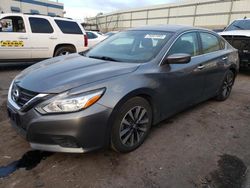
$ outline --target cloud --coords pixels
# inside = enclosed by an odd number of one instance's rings
[[[60,0],[58,1],[64,3],[66,14],[65,16],[74,18],[75,19],[79,19],[83,20],[84,18],[89,17],[95,16],[100,12],[104,13],[111,12],[124,9],[135,8],[152,5],[167,3],[175,1],[176,0]]]

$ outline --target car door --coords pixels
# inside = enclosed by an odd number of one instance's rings
[[[31,58],[31,43],[25,22],[22,16],[7,16],[5,17],[4,17],[0,20],[1,24],[0,35],[0,60],[7,60],[14,59],[16,60],[27,59]]]
[[[161,94],[163,95],[162,98],[164,101],[162,104],[162,109],[165,117],[175,113],[201,101],[202,96],[204,88],[205,80],[205,75],[201,72],[200,67],[202,66],[203,60],[202,56],[200,56],[200,47],[197,32],[188,32],[181,35],[174,43],[165,57],[166,58],[171,55],[180,53],[189,54],[192,56],[190,62],[186,64],[169,64],[161,65],[161,75],[163,84],[161,85],[162,90]]]
[[[52,28],[52,24],[48,19],[41,17],[33,17],[31,16],[28,18],[29,20],[31,32],[32,50],[32,58],[35,59],[44,58],[48,58],[53,57],[54,48],[55,44],[58,39],[55,31],[53,27]]]
[[[221,85],[223,80],[226,69],[226,65],[228,60],[229,51],[225,50],[225,44],[222,44],[222,40],[212,33],[208,32],[199,32],[200,38],[201,40],[202,52],[204,60],[203,66],[201,71],[206,75],[205,82],[204,98],[209,98],[215,96]]]

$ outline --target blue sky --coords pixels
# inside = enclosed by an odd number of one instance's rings
[[[105,13],[115,11],[122,9],[136,8],[145,6],[161,4],[168,3],[175,1],[176,0],[58,0],[59,2],[64,3],[66,14],[65,16],[73,18],[82,20],[87,17],[96,16],[96,14],[100,13],[101,12]]]

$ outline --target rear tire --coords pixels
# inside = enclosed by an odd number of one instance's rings
[[[134,97],[123,104],[119,109],[113,124],[111,135],[111,146],[115,151],[124,153],[133,151],[137,148],[143,143],[147,136],[150,130],[152,122],[152,110],[150,105],[146,99],[139,97]]]
[[[224,101],[229,97],[231,93],[232,87],[234,83],[235,78],[235,74],[230,70],[228,70],[223,80],[223,83],[220,89],[218,95],[214,98],[218,101]]]
[[[60,47],[55,50],[54,57],[58,56],[67,55],[73,53],[77,52],[76,51],[74,47],[70,46],[63,46],[61,47]]]

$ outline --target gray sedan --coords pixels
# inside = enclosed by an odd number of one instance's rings
[[[110,37],[87,52],[58,57],[46,60],[32,66],[25,70],[14,79],[9,89],[8,102],[8,111],[12,124],[27,140],[33,149],[61,152],[86,152],[109,146],[119,152],[129,152],[136,149],[143,143],[150,131],[151,126],[189,107],[211,98],[221,101],[225,100],[229,97],[239,66],[238,52],[221,37],[212,31],[184,26],[165,25],[167,26],[149,26],[127,30]]]

